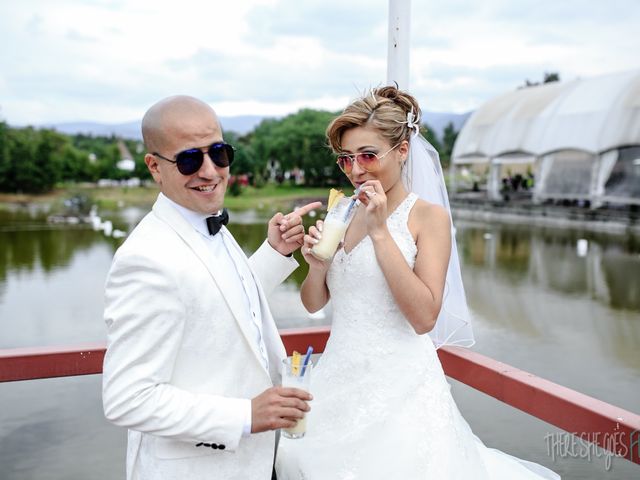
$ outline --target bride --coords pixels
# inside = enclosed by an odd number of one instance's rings
[[[343,244],[330,263],[317,260],[308,252],[322,235],[322,221],[310,228],[302,250],[310,270],[301,288],[302,301],[308,311],[315,312],[332,300],[333,318],[331,336],[312,378],[313,405],[307,420],[307,433],[303,439],[280,441],[276,463],[278,480],[425,479],[559,479],[558,475],[544,467],[485,446],[462,417],[452,397],[435,349],[443,344],[472,345],[474,341],[465,300],[447,197],[437,153],[419,133],[420,109],[414,97],[394,87],[382,87],[353,102],[328,127],[327,136],[339,166],[358,190],[359,207],[346,233]]]

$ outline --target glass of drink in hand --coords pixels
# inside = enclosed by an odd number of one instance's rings
[[[282,386],[296,388],[304,390],[308,392],[309,390],[311,374],[313,366],[311,360],[305,366],[301,361],[297,365],[292,362],[292,358],[287,358],[283,360],[282,382]],[[282,434],[285,438],[294,439],[298,439],[304,437],[306,430],[306,416],[296,422],[294,427],[282,429]]]
[[[334,256],[341,241],[344,237],[347,228],[355,213],[358,202],[348,197],[342,197],[327,213],[323,225],[322,236],[318,243],[312,247],[311,254],[315,257],[324,261],[329,260]]]

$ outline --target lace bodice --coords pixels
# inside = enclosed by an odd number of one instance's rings
[[[336,254],[326,277],[333,307],[333,319],[330,337],[321,358],[312,373],[310,390],[314,396],[307,422],[307,432],[302,440],[281,439],[276,464],[278,480],[370,480],[392,478],[412,479],[487,480],[522,480],[557,479],[556,474],[533,475],[522,465],[528,463],[486,447],[473,433],[457,409],[430,335],[417,335],[400,310],[377,261],[371,238],[366,237],[348,253],[341,249]],[[411,192],[387,219],[387,227],[408,265],[413,269],[418,249],[407,226],[408,216],[418,197]]]
[[[327,284],[330,292],[333,311],[332,342],[339,342],[341,347],[352,354],[357,353],[369,355],[389,355],[401,348],[406,350],[410,344],[423,350],[425,337],[417,336],[413,329],[397,305],[384,275],[377,261],[370,237],[366,235],[348,254],[343,248],[337,252],[327,275]],[[417,251],[417,247],[407,224],[409,214],[417,199],[416,194],[410,193],[388,217],[387,226],[394,240],[410,268],[414,267]]]

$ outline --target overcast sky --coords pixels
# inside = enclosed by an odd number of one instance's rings
[[[3,0],[0,4],[0,117],[14,125],[72,121],[125,122],[139,119],[149,106],[162,97],[178,93],[191,94],[211,103],[220,115],[283,115],[305,106],[335,110],[368,87],[386,83],[388,1],[384,0],[242,0],[159,2],[155,0]],[[425,110],[461,113],[476,108],[490,98],[523,84],[525,79],[540,80],[544,71],[556,71],[566,80],[640,68],[640,0],[412,0],[410,88]]]

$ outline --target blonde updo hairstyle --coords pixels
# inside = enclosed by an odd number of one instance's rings
[[[381,136],[386,139],[391,146],[397,145],[405,140],[409,141],[414,130],[408,125],[408,113],[413,112],[412,121],[418,126],[421,116],[421,110],[415,98],[409,94],[400,90],[394,86],[387,86],[373,89],[367,94],[348,105],[341,114],[330,123],[326,131],[326,137],[332,150],[336,153],[342,152],[341,140],[344,133],[349,129],[368,125],[378,130]]]

